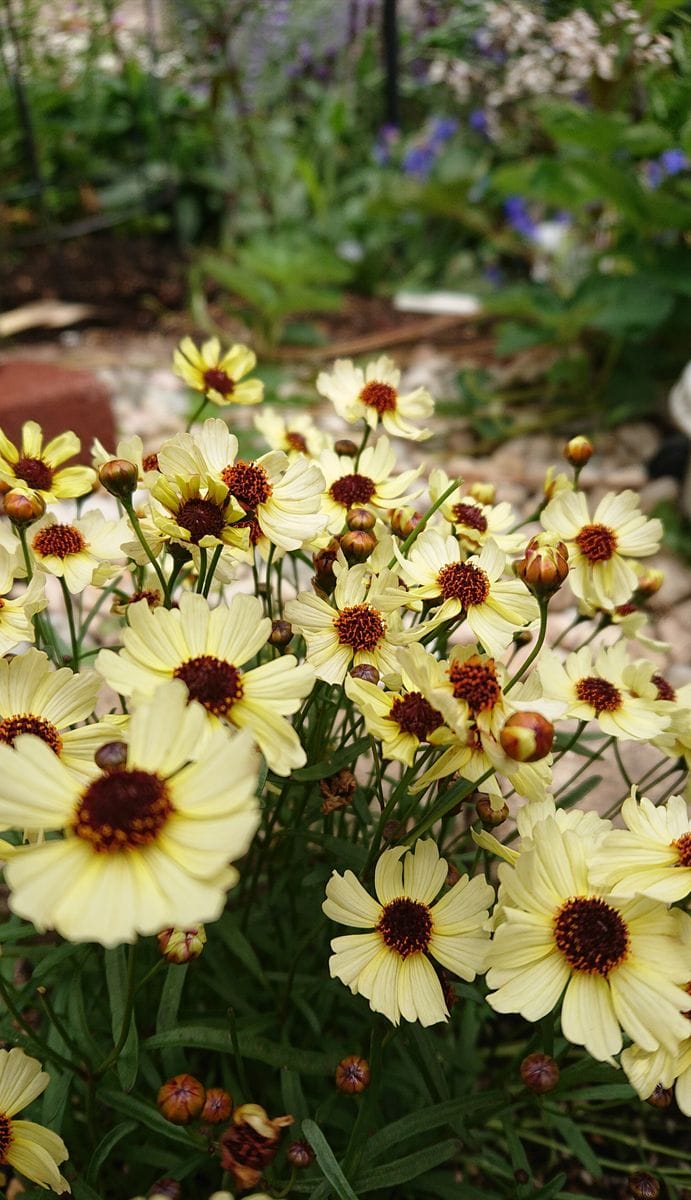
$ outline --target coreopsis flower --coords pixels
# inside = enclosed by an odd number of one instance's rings
[[[623,804],[621,813],[626,829],[612,829],[599,847],[599,853],[593,864],[592,875],[595,881],[606,881],[613,895],[633,896],[637,893],[670,904],[683,899],[691,892],[691,819],[687,803],[681,795],[672,796],[665,804],[654,805],[647,797],[637,798],[634,792]]]
[[[37,492],[47,504],[60,500],[79,497],[91,491],[96,481],[96,472],[84,466],[61,467],[62,463],[78,454],[81,448],[80,439],[72,432],[66,432],[51,440],[44,447],[42,428],[34,421],[28,421],[23,425],[20,446],[15,446],[0,429],[0,484],[4,490],[15,488]]]
[[[346,694],[362,711],[368,733],[382,742],[383,758],[398,760],[410,767],[421,744],[432,740],[434,732],[444,723],[442,716],[419,691],[385,691],[365,680],[348,675],[345,679]]]
[[[442,535],[439,531],[427,528],[418,536],[405,559],[393,545],[402,576],[409,585],[409,600],[437,600],[434,610],[437,622],[460,617],[466,620],[474,636],[490,654],[499,655],[511,642],[514,632],[538,617],[538,607],[534,598],[519,579],[502,579],[507,557],[491,542],[487,542],[478,556],[466,557],[455,537]]]
[[[676,920],[663,904],[643,898],[623,899],[596,888],[588,875],[587,842],[573,830],[563,829],[550,817],[533,828],[531,848],[522,851],[517,863],[499,865],[500,895],[494,939],[489,953],[488,1002],[497,1012],[517,1012],[530,1021],[537,1021],[553,1010],[562,998],[561,1027],[565,1039],[585,1047],[594,1058],[606,1061],[622,1049],[622,1029],[647,1051],[663,1046],[673,1053],[689,1030],[684,1015],[689,1000],[683,986],[691,970],[691,957],[678,938]]]
[[[605,607],[627,603],[639,580],[633,561],[657,553],[662,535],[662,526],[660,520],[646,518],[640,511],[638,498],[633,491],[628,490],[621,493],[608,493],[599,504],[591,519],[586,498],[581,491],[564,491],[551,500],[540,516],[545,530],[556,534],[568,546],[570,567],[569,582],[575,596]]]
[[[13,750],[0,744],[0,822],[7,828],[29,828],[63,835],[20,847],[2,846],[11,909],[40,929],[53,928],[71,942],[95,941],[110,947],[170,927],[187,927],[219,918],[228,889],[238,881],[238,871],[227,863],[244,855],[258,824],[258,807],[254,795],[257,779],[257,761],[249,735],[242,731],[231,738],[226,729],[209,729],[204,708],[188,702],[187,690],[180,681],[171,681],[135,710],[127,728],[127,758],[124,766],[95,775],[88,783],[78,781],[40,738],[18,737]]]
[[[182,594],[178,609],[151,608],[144,600],[128,608],[129,627],[122,632],[123,647],[119,654],[105,648],[98,655],[96,668],[119,694],[127,696],[151,696],[163,681],[175,678],[184,681],[190,701],[199,701],[213,726],[221,721],[240,728],[248,728],[273,771],[284,776],[305,763],[305,754],[297,735],[285,717],[295,712],[314,684],[314,670],[288,653],[250,670],[241,669],[264,648],[271,634],[271,620],[263,616],[262,602],[254,596],[236,595],[226,604],[211,610],[207,599],[196,593]]]
[[[307,413],[295,413],[286,418],[276,409],[263,407],[254,417],[254,426],[271,449],[283,451],[292,459],[298,454],[303,454],[309,458],[318,459],[325,448],[333,448],[333,439],[316,425]]]
[[[39,572],[35,574],[22,595],[10,599],[9,594],[14,587],[16,563],[14,552],[9,553],[0,547],[0,656],[14,651],[23,642],[35,642],[35,634],[32,617],[46,606],[45,586]]]
[[[397,648],[424,636],[428,627],[422,623],[407,631],[403,628],[397,600],[387,597],[394,579],[388,571],[373,579],[367,564],[358,564],[350,568],[336,562],[337,580],[333,595],[333,605],[313,593],[303,592],[285,605],[285,616],[304,638],[307,646],[307,659],[318,677],[330,683],[342,683],[350,667],[370,663],[382,675],[395,675],[398,671]]]
[[[76,674],[66,667],[55,669],[44,652],[31,648],[26,652],[11,659],[0,659],[0,743],[12,747],[20,735],[30,733],[49,746],[69,770],[81,776],[95,773],[94,756],[101,746],[118,738],[117,728],[110,722],[82,724],[93,712],[101,682],[95,671],[86,671]]]
[[[564,701],[566,705],[565,716],[587,721],[596,720],[604,733],[625,740],[651,740],[668,728],[670,717],[658,700],[655,686],[651,684],[641,692],[632,690],[632,683],[642,687],[635,663],[628,662],[625,644],[619,641],[612,647],[600,649],[594,657],[589,645],[569,655],[562,664],[553,652],[546,652],[541,658],[537,669],[545,696]]]
[[[432,840],[418,841],[412,852],[401,846],[383,852],[375,869],[375,901],[349,870],[342,876],[334,871],[327,885],[323,911],[331,920],[370,932],[340,936],[331,941],[333,954],[329,961],[331,977],[339,978],[353,993],[367,997],[371,1010],[383,1013],[394,1025],[402,1019],[428,1026],[447,1019],[449,1015],[441,984],[431,959],[468,982],[484,969],[488,945],[488,910],[495,892],[480,875],[470,880],[466,874],[434,903],[445,882],[449,868]]]
[[[318,376],[316,386],[319,393],[332,402],[338,415],[351,424],[363,419],[373,429],[381,423],[390,435],[418,441],[431,437],[431,430],[418,427],[414,422],[426,420],[434,412],[434,400],[427,389],[420,386],[403,395],[399,389],[401,373],[386,355],[376,360],[368,363],[364,370],[355,366],[351,360],[337,359],[330,374],[323,371]]]
[[[301,454],[291,461],[283,451],[272,451],[252,461],[236,459],[238,442],[221,419],[210,419],[195,433],[177,435],[165,442],[159,453],[159,464],[164,473],[183,478],[195,473],[211,479],[216,490],[223,486],[232,510],[237,529],[247,528],[251,542],[267,557],[270,544],[284,551],[299,549],[324,529],[325,519],[321,512],[321,497],[325,483],[320,467]]]
[[[162,475],[151,490],[152,500],[149,521],[141,523],[153,552],[158,553],[162,545],[172,541],[190,551],[194,548],[207,549],[220,546],[243,552],[249,544],[249,531],[238,524],[244,513],[231,498],[225,485],[209,476],[192,475],[188,477],[179,476],[174,478]],[[124,549],[139,561],[142,550],[128,543]]]
[[[439,510],[444,519],[452,525],[454,534],[468,554],[477,554],[488,540],[492,540],[506,555],[520,550],[526,536],[520,532],[510,532],[518,520],[510,504],[506,502],[496,504],[483,502],[471,491],[466,492],[460,485],[442,504]],[[431,501],[435,502],[447,489],[451,481],[443,470],[436,468],[430,473],[429,492]]]
[[[243,379],[256,367],[256,355],[247,346],[237,343],[223,354],[218,338],[214,337],[205,341],[199,349],[190,337],[184,337],[175,351],[173,358],[173,371],[193,390],[203,394],[216,405],[253,405],[261,402],[263,398],[263,383],[257,379]]]
[[[549,794],[541,798],[520,806],[516,814],[516,825],[519,836],[518,848],[501,843],[496,837],[487,831],[471,831],[474,842],[479,846],[503,859],[513,865],[518,859],[521,852],[531,847],[533,831],[537,825],[548,818],[553,818],[562,830],[571,830],[586,839],[588,847],[592,850],[602,841],[612,826],[611,820],[600,817],[598,813],[574,808],[567,809],[557,808],[553,797]]]
[[[339,533],[345,524],[347,512],[354,507],[390,510],[404,505],[422,491],[420,487],[411,491],[411,486],[421,473],[422,466],[392,476],[397,459],[388,438],[382,437],[373,445],[364,448],[356,468],[354,457],[338,454],[333,450],[325,450],[320,457],[320,464],[325,480],[325,491],[322,502],[322,510],[327,516],[327,530],[332,533]]]
[[[53,515],[48,515],[31,527],[30,546],[35,566],[44,572],[64,579],[68,590],[73,594],[79,594],[92,583],[104,584],[117,570],[116,562],[124,560],[125,555],[122,547],[131,533],[126,519],[106,520],[100,510],[93,510],[69,523],[59,523]]]
[[[28,1120],[15,1119],[15,1114],[31,1103],[44,1092],[50,1081],[50,1076],[43,1071],[39,1061],[29,1056],[18,1046],[10,1050],[0,1049],[0,1163],[7,1164],[31,1181],[62,1195],[71,1191],[70,1185],[60,1173],[58,1166],[68,1158],[68,1150],[61,1138],[44,1126]]]

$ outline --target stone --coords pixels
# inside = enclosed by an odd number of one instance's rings
[[[106,446],[115,444],[115,428],[108,387],[90,372],[27,359],[14,359],[0,362],[0,427],[11,441],[17,443],[21,436],[22,425],[28,420],[35,420],[42,427],[46,441],[70,429],[81,439],[81,451],[71,465],[78,461],[90,465],[92,441],[98,437]]]

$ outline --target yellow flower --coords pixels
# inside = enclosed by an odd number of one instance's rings
[[[249,530],[238,523],[243,515],[239,506],[233,503],[226,486],[210,477],[197,475],[172,478],[162,475],[152,489],[153,502],[150,509],[150,520],[158,534],[158,539],[146,537],[156,554],[166,541],[174,541],[187,549],[198,548],[206,549],[221,546],[244,551],[249,543]],[[149,534],[148,524],[142,523],[145,534]],[[129,553],[133,547],[128,543],[124,549]]]
[[[13,651],[24,642],[35,642],[35,632],[31,618],[47,605],[43,580],[37,572],[32,579],[29,585],[21,596],[10,599],[8,595],[14,586],[16,560],[14,555],[0,548],[0,655],[4,655]]]
[[[329,532],[338,533],[342,530],[348,510],[354,507],[359,507],[389,510],[404,505],[422,491],[421,486],[410,492],[410,486],[420,475],[422,467],[402,472],[396,476],[391,476],[396,462],[395,454],[387,438],[382,436],[374,445],[365,448],[360,456],[357,469],[354,458],[337,454],[332,450],[324,450],[320,458],[320,465],[324,475],[326,490],[323,497],[322,510],[327,516]]]
[[[260,403],[263,398],[263,383],[256,379],[241,380],[256,366],[256,357],[253,351],[243,344],[235,344],[224,354],[219,341],[215,336],[203,343],[200,350],[189,337],[184,337],[173,355],[174,372],[185,381],[190,388],[206,395],[209,400],[219,405],[239,404],[248,405]]]
[[[659,520],[646,518],[640,511],[638,498],[634,492],[607,493],[590,518],[587,501],[582,491],[564,491],[551,500],[542,513],[541,520],[545,529],[556,534],[566,543],[569,553],[569,582],[575,596],[606,608],[626,603],[637,586],[638,577],[633,560],[657,553],[662,535],[662,526]]]
[[[474,843],[514,865],[521,853],[532,846],[533,831],[538,824],[549,817],[553,817],[561,830],[572,830],[585,839],[591,849],[605,837],[612,825],[611,821],[600,817],[597,813],[574,808],[568,809],[557,808],[551,794],[540,800],[533,800],[519,808],[515,818],[516,826],[520,838],[519,849],[501,843],[496,837],[487,830],[471,831]]]
[[[283,451],[291,459],[300,453],[318,461],[323,450],[333,448],[333,438],[316,426],[309,415],[304,413],[294,413],[287,417],[282,416],[277,410],[270,408],[264,408],[254,416],[254,425],[271,449]]]
[[[433,740],[434,731],[443,725],[443,717],[432,706],[419,691],[385,691],[365,680],[348,675],[345,679],[346,694],[362,710],[368,732],[382,742],[382,753],[385,758],[398,760],[411,767],[417,751],[422,742]]]
[[[190,699],[200,702],[214,725],[220,719],[240,728],[248,727],[272,770],[284,776],[305,763],[305,754],[298,737],[284,716],[294,713],[315,682],[312,668],[287,654],[247,671],[241,668],[264,648],[271,632],[271,621],[263,616],[262,602],[254,596],[234,595],[229,604],[212,609],[203,596],[189,592],[181,596],[179,609],[151,608],[144,599],[128,608],[129,627],[123,631],[123,649],[118,653],[102,649],[96,663],[97,669],[121,696],[150,696],[165,679],[182,679],[188,690]]]
[[[62,463],[78,454],[81,447],[80,439],[73,432],[66,432],[53,439],[44,446],[42,429],[35,421],[28,421],[23,425],[21,443],[19,448],[9,441],[4,432],[0,429],[0,481],[5,489],[14,488],[37,492],[48,503],[81,496],[91,491],[96,481],[96,473],[91,468],[76,466],[58,469]]]
[[[69,1157],[67,1149],[61,1138],[49,1129],[32,1121],[14,1119],[16,1113],[34,1101],[48,1086],[50,1079],[37,1060],[29,1056],[18,1046],[9,1051],[0,1049],[0,1164],[7,1164],[31,1181],[60,1194],[71,1191],[70,1185],[59,1172],[58,1166]]]
[[[503,502],[495,505],[480,502],[473,494],[467,493],[459,486],[441,505],[439,512],[453,526],[453,533],[467,553],[478,553],[487,541],[492,540],[500,550],[507,554],[519,551],[525,543],[525,534],[520,531],[514,533],[510,532],[518,521],[510,504]],[[429,484],[430,501],[434,502],[449,488],[450,480],[443,470],[436,468],[430,473]]]
[[[54,516],[46,516],[31,527],[30,545],[35,564],[40,570],[64,579],[71,594],[78,594],[92,583],[104,584],[117,570],[113,563],[119,561],[124,562],[125,555],[122,546],[131,531],[125,518],[107,521],[99,510],[92,510],[70,523],[58,523]]]
[[[426,420],[434,412],[434,399],[426,388],[420,386],[402,395],[399,389],[401,373],[390,358],[382,356],[362,369],[354,366],[351,360],[336,359],[331,374],[322,371],[318,376],[316,386],[319,393],[332,402],[339,416],[352,424],[363,418],[371,428],[376,428],[380,422],[390,435],[420,441],[431,436],[432,430],[418,428],[412,421]]]
[[[683,1014],[689,1003],[683,985],[691,974],[691,956],[679,940],[675,919],[663,904],[639,896],[629,901],[595,888],[588,874],[587,841],[573,830],[563,829],[550,817],[532,829],[533,847],[522,852],[515,866],[499,865],[500,892],[499,921],[489,955],[488,1002],[497,1012],[517,1012],[530,1021],[538,1021],[556,1007],[562,997],[561,1026],[565,1039],[585,1047],[595,1059],[607,1060],[622,1049],[622,1029],[644,1049],[655,1050],[661,1045],[674,1054],[689,1028]]]
[[[92,462],[96,470],[107,462],[116,459],[131,462],[137,466],[139,486],[143,488],[150,489],[155,483],[159,476],[158,455],[154,452],[145,454],[142,440],[137,434],[119,440],[114,453],[109,453],[98,439],[94,439],[91,450],[92,456]]]
[[[670,723],[669,706],[657,700],[657,691],[654,683],[649,683],[645,695],[633,690],[632,684],[643,687],[637,664],[628,662],[625,644],[620,641],[612,647],[601,649],[594,658],[589,645],[566,657],[563,665],[553,652],[546,652],[541,658],[537,668],[545,696],[564,701],[566,705],[565,716],[587,721],[596,720],[604,733],[622,740],[651,740],[664,731]]]
[[[613,895],[633,896],[638,893],[670,904],[683,899],[691,892],[691,821],[686,801],[680,795],[672,796],[665,804],[655,805],[645,797],[637,799],[634,792],[623,804],[621,813],[626,829],[613,829],[600,846],[592,870],[594,881],[606,881]]]
[[[187,927],[216,920],[222,911],[227,890],[237,882],[238,872],[227,864],[245,854],[258,823],[258,806],[254,797],[258,766],[249,735],[241,732],[232,737],[222,728],[210,729],[202,705],[188,703],[187,690],[180,681],[172,681],[134,711],[127,729],[127,758],[124,766],[80,783],[42,740],[28,736],[18,738],[14,749],[0,745],[0,822],[9,828],[30,828],[63,836],[19,847],[2,846],[12,910],[41,929],[52,928],[73,942],[95,941],[110,947],[171,927]]]
[[[24,654],[0,661],[0,743],[12,747],[21,734],[30,733],[44,741],[70,770],[82,776],[96,773],[92,758],[101,745],[119,739],[117,728],[109,722],[98,722],[77,726],[93,713],[101,680],[94,670],[75,674],[67,667],[55,669],[44,652],[29,648]]]
[[[448,866],[432,840],[418,841],[413,851],[398,847],[385,851],[378,860],[375,873],[376,901],[368,894],[350,870],[343,877],[334,872],[327,886],[323,912],[334,921],[371,932],[341,936],[331,941],[330,976],[339,978],[355,994],[365,995],[373,1011],[382,1013],[397,1026],[401,1018],[428,1026],[447,1019],[448,1013],[440,980],[429,957],[468,982],[484,969],[488,944],[488,910],[495,893],[482,876],[470,880],[466,874],[434,904],[446,880]]]

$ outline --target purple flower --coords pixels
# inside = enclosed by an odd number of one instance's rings
[[[532,238],[537,227],[530,215],[527,205],[521,196],[510,196],[504,203],[504,210],[508,224],[518,233],[528,238]]]
[[[488,130],[488,118],[486,112],[482,109],[473,109],[468,116],[468,124],[471,129],[482,135],[486,135]]]
[[[675,175],[684,171],[689,168],[689,161],[685,153],[680,149],[675,148],[666,151],[661,154],[659,159],[659,163],[662,167],[666,175],[671,176]]]
[[[428,143],[424,143],[412,147],[405,153],[402,163],[402,168],[405,174],[422,179],[426,178],[430,173],[436,157],[436,152],[434,147]]]
[[[649,187],[654,189],[660,186],[665,177],[665,171],[661,163],[657,160],[652,160],[645,164],[644,172],[646,181]]]
[[[450,139],[456,131],[459,123],[455,118],[439,117],[433,119],[430,129],[429,138],[431,143],[435,145],[440,145]]]

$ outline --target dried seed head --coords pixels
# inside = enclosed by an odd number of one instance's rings
[[[336,1068],[335,1075],[336,1086],[341,1091],[347,1094],[358,1094],[364,1091],[370,1083],[370,1067],[366,1059],[356,1055],[350,1055],[340,1061]]]
[[[174,1124],[181,1125],[188,1124],[200,1116],[205,1100],[205,1090],[202,1084],[194,1077],[188,1074],[182,1074],[172,1078],[162,1085],[157,1095],[157,1105],[164,1118]]]
[[[182,1189],[179,1181],[171,1178],[163,1178],[153,1185],[148,1194],[150,1200],[180,1200],[182,1193]]]
[[[593,453],[593,446],[590,440],[584,436],[580,435],[569,440],[563,448],[563,457],[573,466],[578,469],[586,465]]]
[[[258,1182],[264,1169],[273,1159],[278,1151],[282,1128],[292,1125],[294,1118],[289,1115],[270,1119],[262,1106],[250,1103],[239,1106],[233,1113],[232,1122],[221,1138],[221,1166],[231,1173],[236,1187],[241,1190],[248,1190]]]
[[[369,531],[373,529],[376,523],[376,517],[372,512],[365,508],[357,507],[349,510],[346,516],[346,523],[349,530],[354,531]]]
[[[352,800],[356,787],[356,780],[351,770],[343,769],[334,775],[321,780],[319,785],[323,800],[321,807],[322,813],[326,814],[348,807]]]
[[[671,1106],[673,1098],[673,1089],[664,1087],[659,1083],[655,1088],[651,1095],[646,1098],[646,1103],[656,1108],[665,1109]]]
[[[36,492],[25,492],[18,489],[10,489],[4,497],[4,511],[14,525],[28,525],[42,516],[46,510],[46,505],[42,496]]]
[[[189,929],[169,928],[160,932],[157,937],[160,953],[170,964],[182,965],[199,958],[206,943],[206,936],[204,926],[200,925]]]
[[[137,488],[138,480],[138,470],[136,464],[130,461],[121,459],[112,459],[101,466],[98,471],[99,479],[103,487],[112,495],[122,500],[127,500]]]
[[[509,757],[518,762],[534,762],[545,758],[552,748],[554,736],[554,727],[547,719],[537,712],[520,711],[511,715],[505,723],[500,735],[501,746]]]
[[[540,1052],[535,1052],[524,1058],[520,1066],[521,1077],[526,1087],[536,1094],[540,1095],[553,1090],[559,1080],[560,1073],[558,1065],[552,1057]]]
[[[568,550],[565,544],[553,535],[548,533],[541,533],[530,539],[525,548],[523,557],[514,563],[514,572],[537,598],[545,598],[554,594],[561,586],[568,574]]]
[[[290,1144],[287,1149],[286,1153],[286,1157],[293,1167],[300,1169],[304,1169],[310,1166],[315,1157],[314,1151],[307,1141],[301,1139]]]
[[[492,803],[492,799],[488,796],[482,794],[477,801],[475,806],[477,815],[484,826],[488,828],[495,828],[503,823],[509,817],[509,811],[508,807],[505,803],[501,803],[498,807]]]
[[[268,640],[271,645],[282,649],[288,646],[293,637],[293,631],[292,626],[287,620],[277,619],[272,622],[272,628]]]
[[[645,1172],[640,1171],[630,1175],[628,1181],[628,1187],[629,1193],[633,1200],[658,1200],[661,1193],[660,1184],[657,1179]]]

